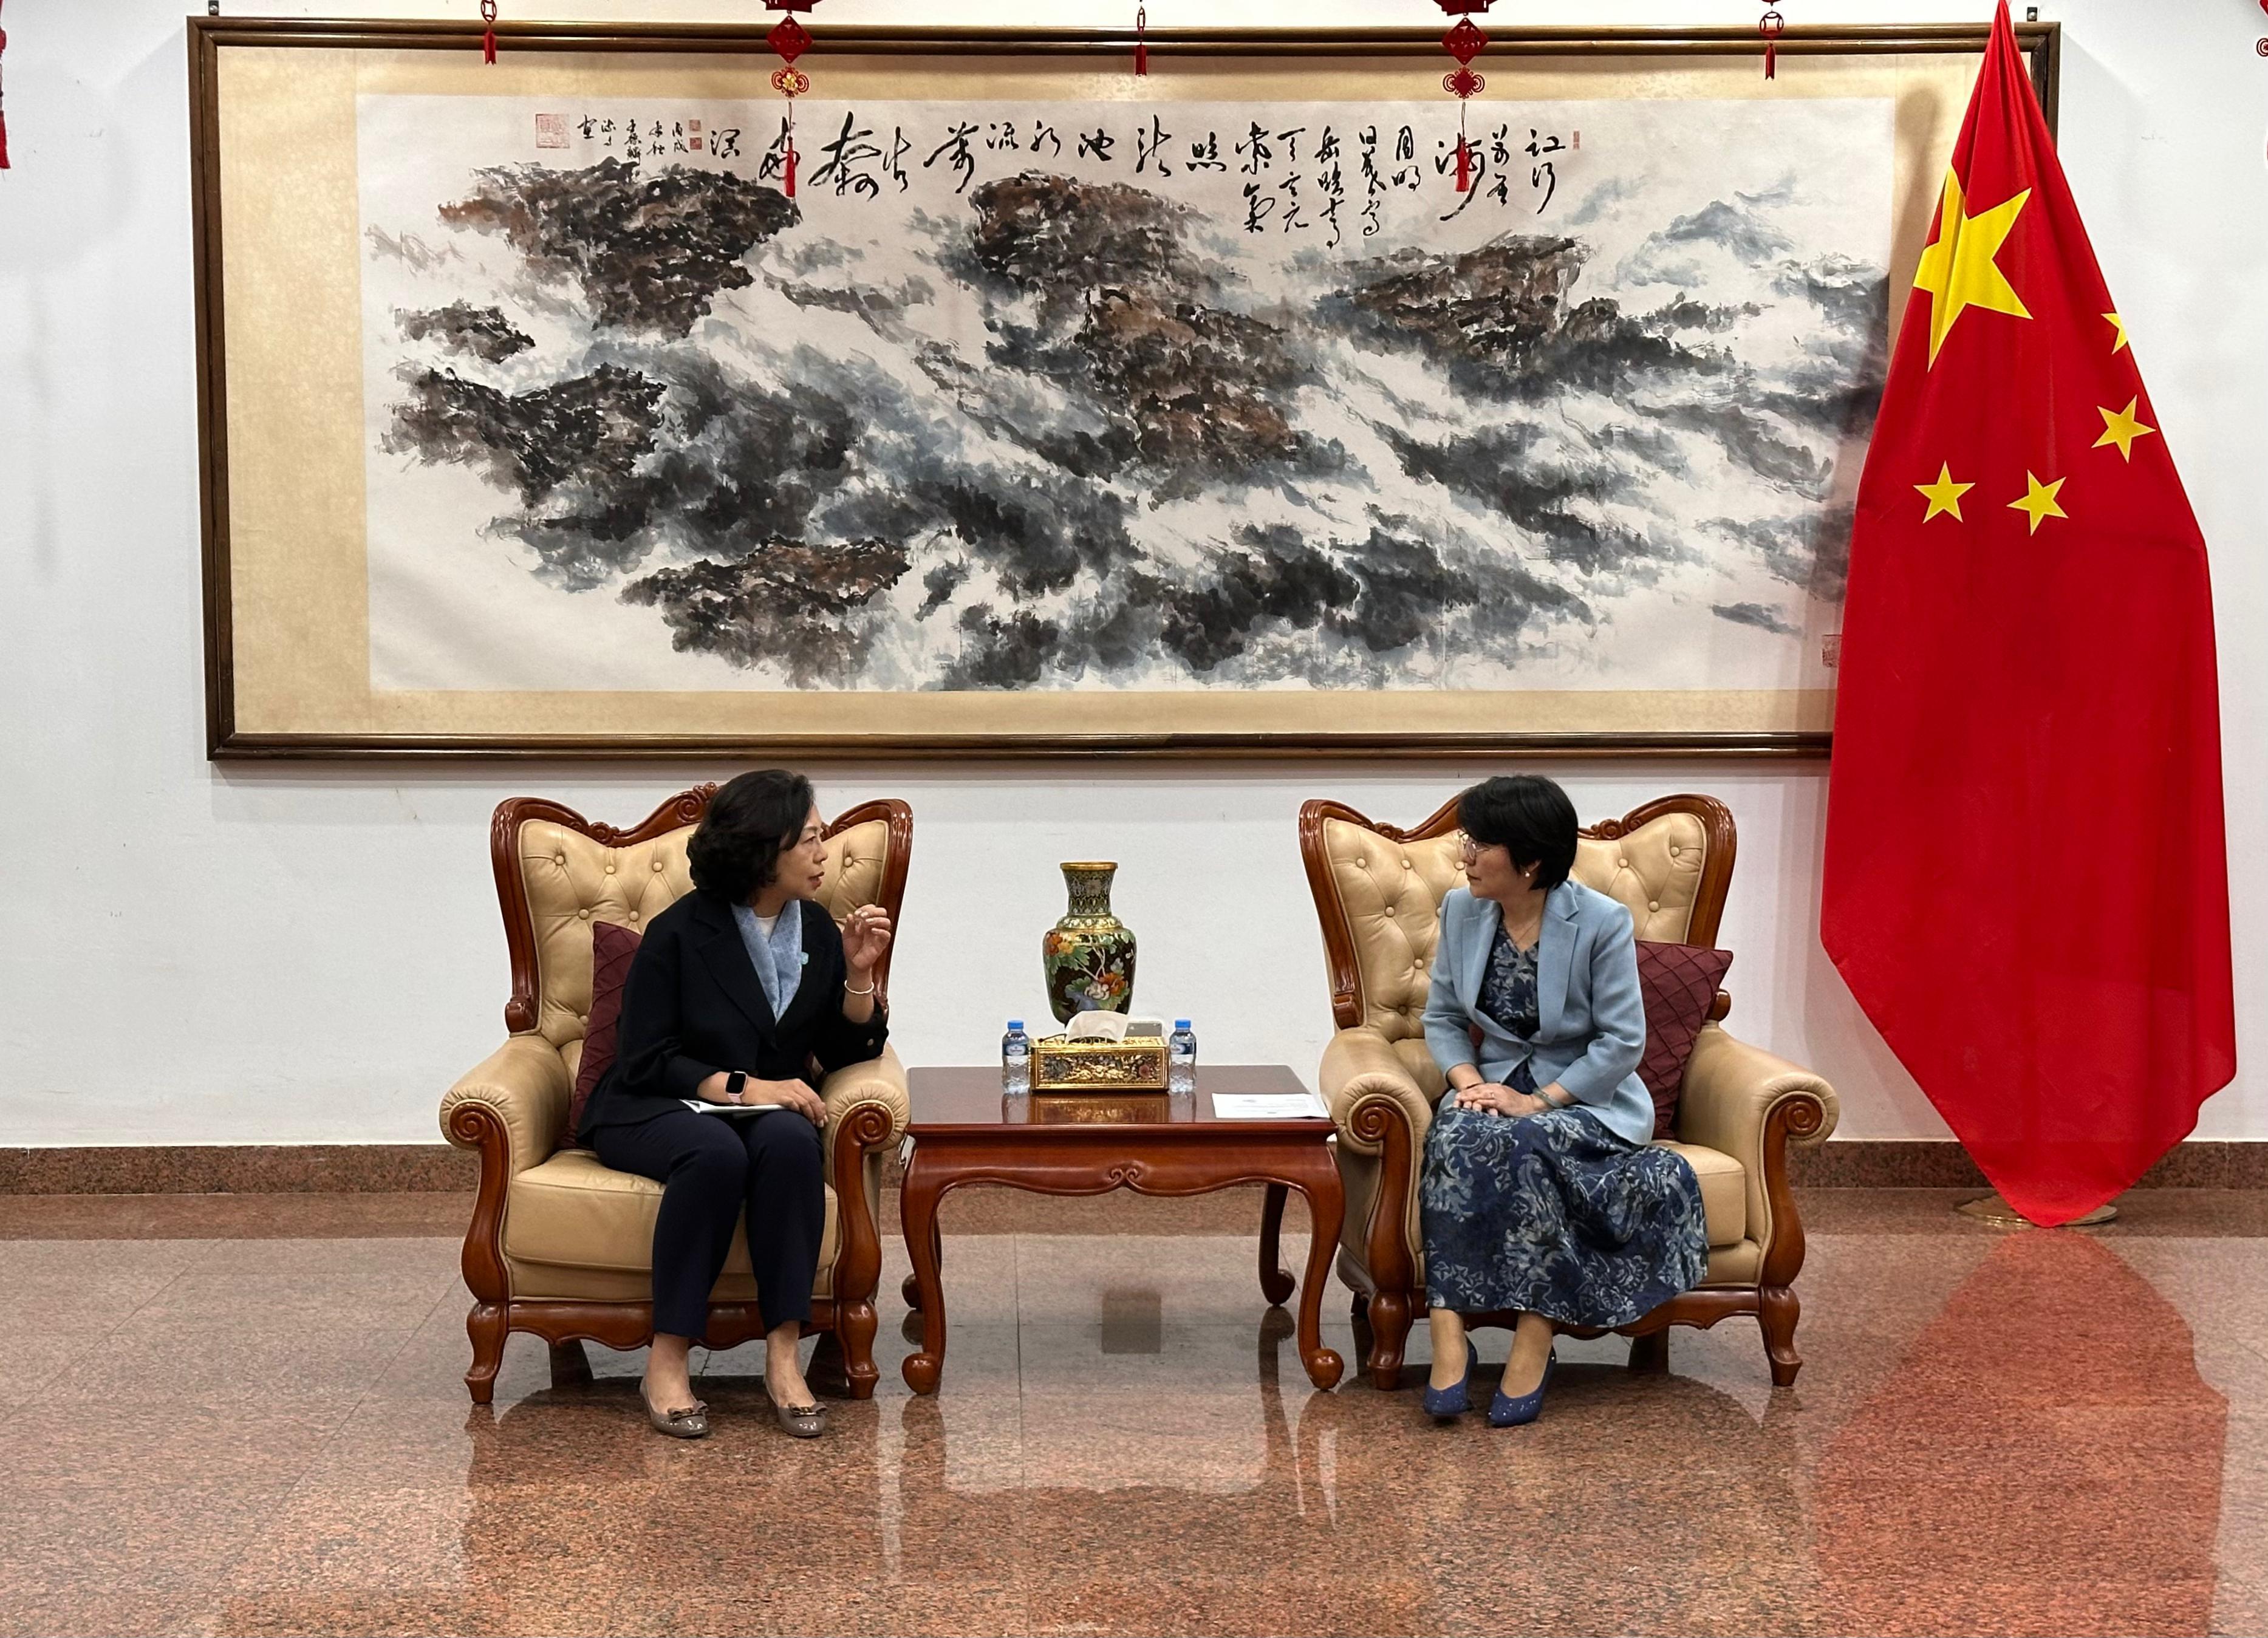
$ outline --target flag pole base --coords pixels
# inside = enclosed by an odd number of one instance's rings
[[[2014,1228],[2037,1227],[1997,1193],[1964,1202],[1955,1208],[1958,1214],[1992,1227]],[[2074,1228],[2090,1228],[2102,1226],[2117,1220],[2119,1213],[2115,1204],[2105,1204],[2060,1226]]]

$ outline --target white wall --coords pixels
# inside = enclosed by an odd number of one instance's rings
[[[617,822],[717,768],[210,766],[203,756],[183,6],[161,0],[18,0],[8,9],[7,108],[18,169],[0,175],[0,1142],[431,1141],[438,1092],[499,1039],[505,973],[484,848],[487,814],[502,796],[540,790]],[[1195,1013],[1208,1057],[1314,1063],[1329,1025],[1319,947],[1292,835],[1300,800],[1328,792],[1383,818],[1414,820],[1474,771],[1468,765],[1027,766],[822,768],[828,807],[883,792],[908,796],[920,817],[897,987],[899,1040],[913,1061],[983,1061],[1005,1011],[1036,1010],[1037,936],[1063,904],[1055,860],[1101,855],[1122,860],[1120,908],[1142,937],[1141,1001]],[[2066,21],[2063,146],[2079,197],[2216,555],[2233,851],[2242,860],[2268,845],[2268,636],[2262,635],[2262,441],[2268,433],[2268,63],[2252,51],[2264,20],[2251,0],[2065,0],[2043,12]],[[1586,815],[1612,814],[1663,790],[1705,789],[1728,799],[1741,824],[1742,854],[1726,929],[1737,1032],[1819,1068],[1843,1091],[1845,1137],[1938,1137],[1944,1128],[1859,1015],[1815,943],[1823,766],[1603,761],[1557,768]],[[2238,975],[2247,1074],[2206,1108],[2201,1135],[2268,1139],[2268,1076],[2253,1057],[2268,986],[2268,886],[2237,874]],[[1132,0],[832,0],[819,22],[1126,24]],[[1440,19],[1425,0],[1151,0],[1152,23],[1356,26]],[[1506,21],[1754,23],[1746,0],[1507,0]],[[1796,22],[1982,19],[1985,3],[1797,4]],[[747,19],[755,5],[586,4],[585,16]],[[474,15],[472,0],[368,5],[381,14]],[[271,0],[268,12],[313,15],[322,8]]]

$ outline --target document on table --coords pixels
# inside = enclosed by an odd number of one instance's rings
[[[778,1103],[741,1104],[720,1104],[701,1099],[682,1099],[687,1107],[694,1112],[723,1114],[753,1113],[782,1109],[788,1106]]]
[[[1318,1095],[1305,1091],[1296,1094],[1212,1094],[1214,1118],[1224,1120],[1263,1120],[1329,1118],[1329,1112]]]

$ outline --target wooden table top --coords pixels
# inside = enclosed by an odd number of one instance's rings
[[[908,1074],[912,1117],[908,1129],[915,1135],[984,1132],[1015,1127],[1072,1135],[1080,1130],[1130,1135],[1143,1128],[1209,1128],[1222,1135],[1301,1133],[1322,1138],[1333,1129],[1326,1118],[1263,1120],[1220,1120],[1211,1101],[1215,1094],[1303,1095],[1307,1089],[1288,1065],[1200,1065],[1194,1096],[1174,1097],[1163,1092],[1036,1093],[1013,1101],[1004,1097],[998,1066],[913,1068]]]

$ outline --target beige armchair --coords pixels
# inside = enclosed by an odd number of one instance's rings
[[[1338,1267],[1374,1340],[1366,1365],[1381,1388],[1397,1383],[1409,1326],[1426,1311],[1417,1180],[1433,1105],[1446,1087],[1422,1033],[1441,900],[1462,879],[1454,800],[1409,832],[1379,824],[1336,802],[1309,801],[1300,812],[1300,846],[1324,935],[1337,1033],[1324,1053],[1319,1080],[1336,1127],[1336,1153],[1348,1198]],[[1721,992],[1687,1067],[1672,1147],[1692,1164],[1701,1185],[1710,1249],[1703,1283],[1628,1326],[1634,1365],[1663,1367],[1670,1325],[1711,1326],[1734,1314],[1757,1317],[1776,1385],[1792,1385],[1801,1364],[1793,1342],[1800,1306],[1793,1288],[1805,1245],[1785,1168],[1786,1143],[1823,1142],[1837,1123],[1837,1097],[1818,1076],[1734,1039],[1719,1025],[1730,1003]],[[1737,846],[1731,812],[1710,797],[1675,795],[1582,831],[1573,878],[1630,907],[1640,940],[1711,944],[1716,937]]]
[[[563,1129],[592,999],[593,920],[637,928],[691,888],[687,845],[717,786],[686,790],[624,832],[545,800],[521,797],[500,804],[492,821],[490,851],[510,952],[512,995],[504,1011],[510,1039],[444,1096],[439,1121],[451,1143],[480,1151],[480,1185],[462,1255],[463,1275],[475,1299],[467,1319],[475,1357],[465,1379],[475,1402],[489,1403],[508,1333],[530,1331],[552,1343],[555,1370],[574,1368],[583,1339],[625,1350],[651,1341],[651,1245],[662,1189],[657,1182],[605,1168],[590,1152],[567,1146]],[[830,1332],[838,1341],[851,1394],[869,1398],[880,1376],[872,1358],[880,1255],[878,1218],[884,1156],[903,1134],[909,1113],[905,1073],[893,1051],[838,1072],[825,1079],[826,1219],[809,1332]],[[898,917],[909,865],[913,818],[906,803],[885,799],[851,809],[827,826],[829,858],[824,902],[839,922],[859,905],[876,902]],[[743,1227],[712,1295],[707,1343],[726,1348],[763,1334]],[[887,995],[887,957],[875,981]]]

